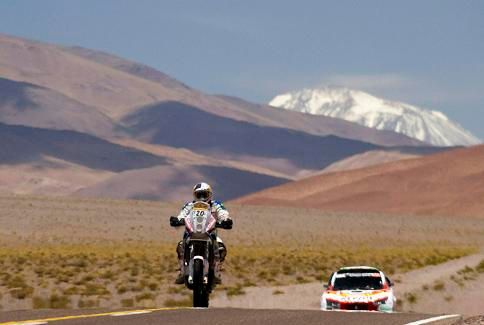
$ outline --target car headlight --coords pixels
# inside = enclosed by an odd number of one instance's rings
[[[373,303],[379,305],[381,304],[385,304],[389,302],[390,297],[388,296],[380,296],[382,295],[375,297],[373,299]]]
[[[340,307],[340,303],[336,301],[332,300],[328,300],[328,298],[326,301],[327,309],[339,309]]]

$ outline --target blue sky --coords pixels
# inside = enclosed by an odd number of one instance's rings
[[[1,0],[0,5],[0,32],[45,41],[67,45],[76,45],[103,50],[150,65],[191,86],[209,93],[233,95],[257,102],[266,102],[279,93],[290,90],[323,85],[337,85],[364,90],[383,97],[442,111],[480,137],[484,137],[484,0],[451,1],[443,0],[320,1],[301,0],[295,1],[273,0],[175,0],[41,0]]]

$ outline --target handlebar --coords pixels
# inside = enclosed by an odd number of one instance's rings
[[[233,228],[233,220],[229,219],[227,220],[223,220],[219,222],[216,223],[216,228],[220,228],[228,230]],[[170,226],[172,227],[176,227],[183,226],[186,224],[185,223],[184,219],[179,220],[177,217],[171,216],[169,220],[170,220]]]

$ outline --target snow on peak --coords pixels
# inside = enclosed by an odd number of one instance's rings
[[[481,143],[481,141],[441,112],[437,111],[424,109],[404,103],[385,100],[361,91],[344,88],[326,87],[318,89],[306,89],[286,93],[277,96],[270,101],[269,105],[295,111],[317,115],[322,115],[339,118],[353,122],[372,128],[394,131],[436,146],[474,145]]]

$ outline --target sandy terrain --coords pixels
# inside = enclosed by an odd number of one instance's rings
[[[246,204],[295,206],[319,208],[328,211],[362,211],[401,214],[467,216],[484,216],[484,163],[484,145],[462,149],[458,149],[421,158],[404,160],[355,170],[323,174],[262,191],[236,200],[237,203]]]
[[[327,213],[316,209],[282,208],[256,206],[246,207],[228,202],[226,205],[235,221],[234,231],[223,231],[223,236],[232,244],[248,244],[266,242],[275,243],[280,242],[303,245],[320,242],[342,246],[357,243],[373,243],[377,240],[385,245],[400,243],[444,242],[457,245],[484,245],[484,219],[470,217],[457,220],[451,217],[390,216],[374,214],[357,214]],[[61,241],[82,242],[94,240],[99,241],[119,241],[140,240],[170,243],[181,235],[180,231],[169,228],[168,217],[178,213],[185,201],[179,201],[172,204],[149,201],[57,197],[0,195],[0,242],[4,244],[19,244],[18,240],[34,242],[56,238]],[[185,196],[190,200],[191,186]]]
[[[455,277],[459,278],[458,272],[467,267],[475,268],[480,262],[484,261],[484,253],[478,254],[466,257],[440,265],[427,267],[425,269],[412,271],[395,278],[398,282],[396,288],[396,292],[400,297],[404,297],[408,293],[412,293],[416,295],[416,303],[412,303],[406,302],[403,307],[404,310],[419,312],[444,313],[462,313],[466,315],[476,315],[484,313],[484,273],[476,273],[474,278],[463,280],[461,286],[450,278]],[[434,286],[439,283],[444,283],[442,290]]]

